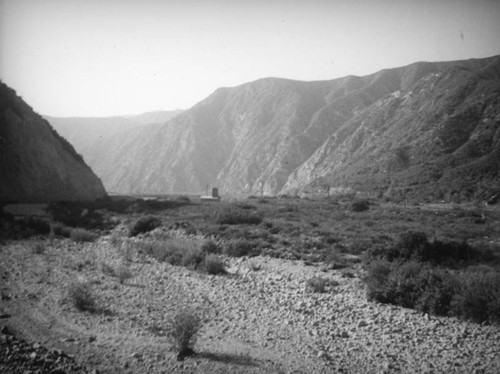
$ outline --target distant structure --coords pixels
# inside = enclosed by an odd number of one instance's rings
[[[203,201],[220,201],[219,191],[217,187],[213,187],[215,188],[212,188],[212,192],[211,195],[200,196],[202,197],[200,199]]]

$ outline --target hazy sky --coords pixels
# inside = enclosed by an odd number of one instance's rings
[[[381,69],[405,65],[418,61],[437,61],[485,57],[500,54],[500,0],[172,0],[0,0],[0,79],[12,87],[39,113],[60,116],[98,116],[139,113],[159,109],[188,108],[222,86],[233,86],[264,77],[282,77],[301,80],[326,80],[348,75],[366,75]]]

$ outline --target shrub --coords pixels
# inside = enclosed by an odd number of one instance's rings
[[[114,271],[115,276],[118,278],[120,284],[122,284],[128,279],[132,278],[133,276],[133,274],[129,267],[126,266],[122,264],[115,270]]]
[[[185,248],[180,250],[181,254],[181,265],[187,267],[195,269],[201,265],[205,259],[205,255],[200,248],[196,243],[191,243],[195,245],[187,245]]]
[[[423,312],[441,315],[452,315],[477,322],[490,321],[500,322],[500,272],[491,270],[454,272],[414,261],[402,262],[391,262],[380,259],[372,262],[368,268],[365,280],[367,287],[367,295],[370,300],[393,304],[416,309]]]
[[[249,261],[247,264],[248,269],[251,271],[260,271],[262,269],[261,265],[253,261]]]
[[[392,262],[385,260],[377,260],[369,266],[365,281],[367,285],[367,295],[369,300],[375,300],[384,303],[388,303],[402,306],[412,308],[416,305],[420,293],[419,275],[422,268],[422,264],[413,261],[404,263]]]
[[[241,257],[253,254],[257,253],[256,252],[254,243],[244,240],[234,240],[227,242],[224,248],[224,254],[233,257]]]
[[[214,242],[211,240],[207,240],[202,243],[201,249],[204,253],[209,254],[217,254],[221,252],[221,250],[219,246]]]
[[[47,209],[52,215],[55,221],[61,222],[64,225],[72,227],[79,227],[89,229],[104,229],[110,224],[104,221],[104,216],[95,210],[99,207],[95,203],[83,202],[54,202],[49,204]]]
[[[121,245],[122,241],[122,239],[118,233],[115,232],[110,236],[109,240],[110,244],[115,247],[119,247]]]
[[[51,226],[52,233],[55,235],[64,237],[69,238],[71,234],[71,228],[67,227],[60,223],[53,223]]]
[[[316,276],[307,280],[306,284],[306,288],[311,291],[317,293],[323,293],[326,291],[326,287],[328,284],[328,280],[325,278]]]
[[[202,264],[206,255],[202,250],[197,241],[189,239],[179,238],[170,238],[163,240],[145,240],[139,244],[143,253],[152,257],[161,262],[167,262],[172,265],[196,268]]]
[[[424,313],[428,313],[438,315],[448,315],[450,312],[450,308],[453,297],[458,293],[457,282],[455,275],[442,269],[433,269],[425,268],[420,275],[420,281],[423,288],[420,296],[415,306],[416,309]]]
[[[216,219],[217,224],[226,224],[230,225],[241,224],[253,224],[257,225],[261,223],[263,219],[260,215],[247,210],[245,210],[239,207],[231,207],[231,206],[220,210],[217,214]]]
[[[46,248],[44,244],[39,242],[35,244],[34,245],[32,248],[32,252],[35,254],[41,254],[45,253],[46,249]]]
[[[212,254],[208,254],[205,258],[205,271],[209,274],[215,275],[220,274],[225,274],[226,272],[224,264],[222,260],[216,255]]]
[[[168,324],[168,331],[174,347],[178,354],[178,359],[183,360],[185,356],[194,353],[193,349],[199,332],[202,326],[202,321],[200,315],[193,310],[185,308],[176,313]]]
[[[71,229],[70,236],[71,239],[76,242],[90,242],[95,240],[95,235],[88,231],[84,229],[78,228],[73,228],[75,229]]]
[[[31,230],[35,234],[45,235],[50,233],[51,229],[50,224],[45,221],[38,218],[29,216],[18,221],[18,223],[22,226]]]
[[[459,283],[459,291],[452,301],[452,313],[463,318],[470,319],[476,322],[481,322],[490,320],[500,322],[500,273],[492,271],[488,272],[468,272],[460,274]]]
[[[445,241],[434,240],[433,242],[429,242],[425,233],[421,232],[414,232],[410,231],[401,235],[396,245],[387,247],[375,247],[371,248],[366,252],[365,259],[369,261],[375,258],[382,258],[389,261],[402,260],[406,261],[413,260],[431,263],[437,265],[443,265],[454,266],[460,263],[467,263],[482,260],[489,257],[487,251],[480,251],[472,247],[465,242]]]
[[[129,226],[129,237],[137,236],[139,234],[148,232],[153,230],[161,225],[161,221],[157,217],[151,216],[146,216],[140,218],[134,222]]]
[[[360,199],[362,200],[356,200],[352,202],[351,207],[351,211],[355,212],[359,212],[368,210],[370,205],[368,200],[364,199]]]
[[[115,271],[114,271],[113,267],[106,263],[102,263],[101,265],[101,269],[103,273],[110,276],[114,276],[115,275]]]
[[[96,307],[96,301],[89,284],[81,282],[75,282],[70,285],[68,289],[68,298],[78,310],[83,311],[95,312],[97,308]]]
[[[391,302],[387,296],[387,289],[389,277],[392,271],[392,263],[386,260],[382,259],[377,259],[370,264],[367,270],[367,274],[364,280],[366,284],[367,288],[367,296],[369,300],[373,300],[385,303]]]

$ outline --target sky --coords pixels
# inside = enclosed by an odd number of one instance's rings
[[[40,114],[56,116],[104,116],[134,114],[155,110],[186,109],[205,98],[219,87],[230,87],[266,77],[279,77],[306,81],[334,79],[348,75],[367,75],[382,69],[401,66],[420,61],[444,61],[487,57],[500,54],[500,0],[192,0],[0,0],[0,79],[12,88]]]

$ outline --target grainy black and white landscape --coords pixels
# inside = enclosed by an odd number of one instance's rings
[[[234,6],[222,0],[184,4],[173,2],[95,2],[51,0],[43,3],[1,4],[7,36],[42,24],[40,35],[56,37],[41,43],[34,33],[21,34],[15,51],[4,37],[6,55],[0,85],[0,373],[114,373],[458,373],[491,374],[500,373],[500,50],[488,47],[497,25],[488,22],[500,8],[488,1],[425,4],[407,6],[376,0],[346,5],[336,1],[286,2]],[[324,79],[299,79],[301,73],[324,68],[321,62],[297,56],[318,56],[331,40],[353,54],[346,65],[354,74],[334,74]],[[385,52],[389,66],[378,68],[373,48],[385,45],[385,40],[415,42],[413,50],[400,43]],[[188,91],[195,95],[216,82],[235,81],[239,84],[216,85],[184,109],[152,110],[161,101],[165,108],[179,108]],[[344,19],[359,21],[349,32],[332,33]],[[445,32],[454,21],[460,24],[455,45]],[[425,59],[451,51],[468,58]],[[38,56],[27,71],[21,56]],[[395,66],[396,57],[424,56]],[[69,75],[81,60],[84,67],[72,80]],[[177,30],[196,25],[201,28],[180,35]],[[395,30],[414,31],[418,37],[398,35]],[[291,77],[266,77],[281,69]],[[436,32],[435,48],[425,44]],[[200,66],[205,66],[211,73],[199,76]],[[279,70],[272,67],[281,52]],[[26,51],[37,42],[35,55]],[[416,14],[429,16],[421,24]],[[44,57],[50,51],[61,60]],[[373,13],[383,22],[372,24]],[[33,24],[23,23],[29,13]],[[269,60],[256,58],[256,50]]]

